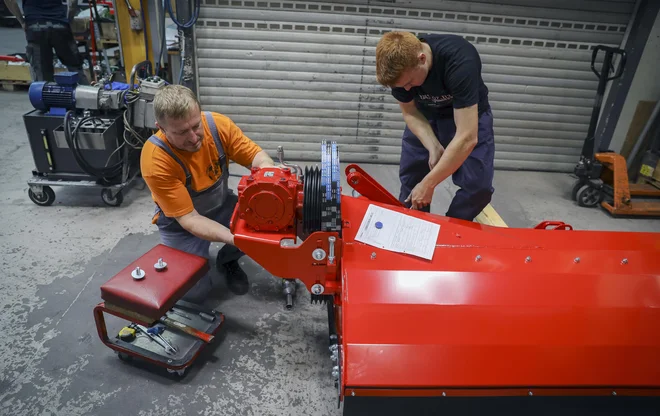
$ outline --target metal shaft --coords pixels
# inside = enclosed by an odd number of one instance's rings
[[[165,349],[165,351],[169,354],[175,353],[176,351],[173,347],[163,340],[148,332],[147,328],[141,325],[137,324],[134,325],[143,333],[158,344]]]
[[[335,255],[335,243],[336,239],[333,235],[328,238],[329,244],[329,252],[328,261],[329,265],[334,263]]]

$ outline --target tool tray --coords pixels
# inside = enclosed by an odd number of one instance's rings
[[[174,329],[167,326],[161,336],[177,347],[177,352],[170,354],[157,342],[138,330],[133,341],[124,341],[117,336],[109,337],[104,314],[112,315],[127,321],[125,325],[135,323],[149,328],[165,318],[175,324],[180,323],[203,333],[213,336],[224,323],[224,315],[220,312],[203,309],[198,305],[179,300],[209,270],[208,259],[158,244],[118,273],[101,286],[101,296],[104,301],[98,304],[93,310],[99,337],[104,344],[118,353],[119,357],[123,359],[137,357],[166,368],[171,372],[178,372],[181,376],[208,343],[179,329]],[[198,312],[203,312],[216,318],[211,322],[205,321]],[[171,311],[177,311],[188,316],[183,317]],[[166,266],[159,265],[161,259]]]
[[[163,347],[149,337],[138,331],[133,341],[124,341],[117,336],[107,339],[106,345],[118,352],[120,359],[126,360],[130,357],[136,357],[155,363],[173,371],[184,370],[192,364],[207,343],[190,335],[167,327],[161,335],[165,340],[177,348],[177,352],[172,354],[166,353]],[[174,306],[173,309],[189,316],[189,319],[172,313],[166,315],[171,319],[183,323],[207,334],[214,335],[224,323],[224,315],[217,311],[205,311],[216,318],[213,322],[206,321],[194,312]]]

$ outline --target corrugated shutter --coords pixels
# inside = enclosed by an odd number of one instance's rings
[[[199,95],[204,108],[228,115],[253,139],[274,155],[277,145],[283,145],[288,159],[318,161],[320,157],[319,144],[323,139],[339,141],[342,162],[398,163],[403,122],[399,108],[388,90],[375,81],[375,47],[382,34],[393,29],[408,30],[415,33],[451,33],[463,35],[477,47],[483,62],[483,78],[490,91],[489,98],[493,108],[496,139],[496,168],[567,171],[575,166],[587,130],[598,81],[590,68],[591,48],[598,44],[619,46],[634,7],[634,1],[538,0],[435,1],[431,0],[386,1],[346,0],[342,2],[214,0],[204,0],[196,33]]]

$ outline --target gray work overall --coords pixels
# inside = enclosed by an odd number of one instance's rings
[[[211,186],[203,191],[197,192],[192,189],[190,171],[181,160],[161,139],[154,135],[149,138],[150,142],[167,152],[184,170],[186,178],[186,187],[190,195],[195,209],[199,214],[216,221],[229,228],[229,223],[238,199],[236,195],[228,188],[228,179],[229,175],[227,158],[211,113],[204,112],[208,125],[213,137],[219,156],[219,161],[222,171],[220,178]],[[156,203],[156,211],[159,215],[156,223],[158,227],[162,243],[167,246],[189,253],[208,258],[209,256],[210,241],[200,239],[181,227],[177,220],[166,216]],[[212,281],[211,273],[207,273],[183,298],[184,300],[199,301],[203,299],[217,282]],[[222,259],[226,262],[240,258],[243,254],[235,246],[225,245],[222,249]]]

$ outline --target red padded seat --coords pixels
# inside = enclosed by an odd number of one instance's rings
[[[130,264],[101,286],[101,297],[107,303],[145,316],[154,320],[159,319],[209,271],[208,259],[168,247],[163,244],[159,244]],[[145,272],[145,277],[140,280],[135,280],[131,274],[137,266]],[[160,257],[167,265],[166,269],[158,272],[154,266],[158,261]]]

